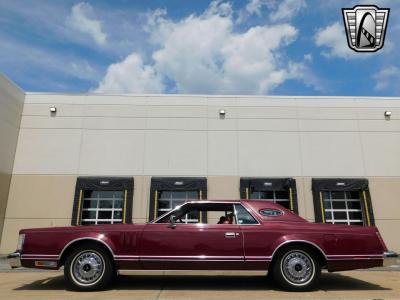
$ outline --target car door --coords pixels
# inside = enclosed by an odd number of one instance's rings
[[[140,244],[140,260],[143,268],[151,270],[239,270],[243,268],[244,261],[243,238],[238,224],[181,224],[177,223],[175,227],[171,227],[169,223],[151,223],[146,225],[143,231]]]
[[[268,232],[260,222],[250,211],[250,210],[241,204],[235,204],[235,210],[237,221],[240,227],[243,239],[245,258],[244,270],[259,270],[266,271],[271,259],[269,252],[270,251],[271,241],[274,240],[274,233]]]

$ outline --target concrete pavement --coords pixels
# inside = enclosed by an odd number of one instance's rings
[[[76,292],[66,290],[61,271],[45,272],[12,272],[0,272],[0,299],[65,299],[69,297],[73,299],[152,299],[156,300],[179,299],[187,300],[192,299],[227,299],[231,300],[240,299],[357,299],[400,299],[400,272],[392,271],[356,271],[336,273],[322,273],[320,288],[316,291],[304,293],[292,293],[281,291],[264,276],[227,276],[222,273],[209,276],[197,275],[190,273],[175,274],[167,276],[163,275],[148,275],[150,273],[129,275],[120,275],[117,281],[109,290],[98,292]]]

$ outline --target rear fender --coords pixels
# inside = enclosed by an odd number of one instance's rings
[[[272,261],[273,260],[278,251],[283,247],[294,243],[299,244],[299,243],[310,246],[317,250],[324,256],[325,260],[327,260],[327,256],[323,246],[322,247],[321,242],[314,238],[309,239],[311,238],[305,236],[296,234],[297,235],[286,235],[281,237],[275,241],[272,245],[273,252],[271,256]]]

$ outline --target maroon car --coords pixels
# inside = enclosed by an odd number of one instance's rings
[[[322,268],[326,268],[329,272],[382,266],[387,249],[376,227],[369,227],[310,223],[285,208],[270,202],[253,200],[241,201],[195,201],[185,203],[148,224],[122,224],[31,229],[20,230],[18,250],[8,256],[12,267],[24,266],[28,268],[57,269],[64,265],[64,277],[72,288],[80,290],[92,290],[104,288],[120,270],[208,270],[267,271],[279,285],[288,290],[303,291],[316,287]]]

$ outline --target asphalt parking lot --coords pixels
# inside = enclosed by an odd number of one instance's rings
[[[237,276],[239,275],[228,276],[224,273],[208,276],[190,273],[169,275],[159,274],[155,275],[143,274],[120,275],[116,283],[109,290],[98,292],[76,292],[66,290],[61,271],[46,272],[24,271],[12,271],[2,270],[0,274],[0,299],[127,299],[186,299],[268,299],[388,299],[400,299],[400,271],[356,271],[336,273],[322,273],[320,289],[312,292],[302,293],[292,293],[281,291],[264,276],[258,275]]]

